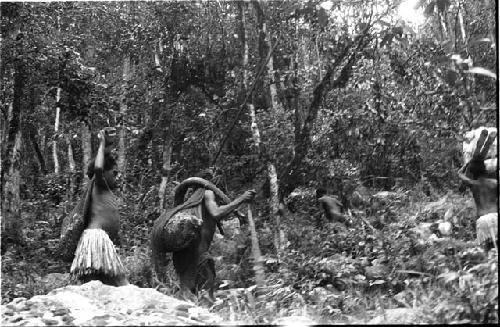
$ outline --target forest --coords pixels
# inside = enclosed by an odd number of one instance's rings
[[[246,222],[231,215],[221,222],[224,234],[217,230],[209,250],[215,265],[215,300],[210,300],[207,289],[200,290],[194,302],[232,323],[271,324],[277,317],[306,316],[316,323],[365,323],[402,307],[412,323],[498,323],[498,246],[488,250],[476,243],[476,201],[458,173],[468,159],[465,149],[468,132],[480,128],[497,129],[498,122],[497,2],[492,0],[373,0],[215,1],[1,2],[0,106],[1,172],[1,284],[2,306],[18,298],[30,298],[69,284],[70,264],[58,256],[63,222],[81,200],[89,182],[87,166],[100,147],[100,129],[116,130],[115,150],[120,220],[118,254],[127,270],[129,283],[178,298],[179,280],[170,262],[164,281],[158,278],[151,260],[151,234],[155,220],[177,204],[174,193],[181,182],[209,168],[217,176],[214,182],[232,200],[253,189],[256,196],[238,207]],[[321,188],[334,199],[349,223],[330,222],[315,194]],[[497,159],[497,140],[489,152]]]

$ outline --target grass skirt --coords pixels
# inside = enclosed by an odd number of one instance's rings
[[[72,276],[80,279],[88,275],[102,275],[112,279],[125,277],[126,271],[118,255],[114,246],[107,233],[101,229],[85,229],[79,241],[72,264],[70,271]]]
[[[489,213],[478,218],[476,224],[477,240],[479,244],[486,242],[490,239],[495,242],[498,236],[498,213]]]

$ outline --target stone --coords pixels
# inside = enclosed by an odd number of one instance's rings
[[[272,324],[275,325],[301,326],[314,325],[318,324],[317,322],[306,316],[290,316],[286,317],[280,317],[273,321]]]
[[[183,303],[178,305],[174,308],[179,311],[183,311],[188,312],[190,308],[191,308],[195,305],[193,305],[189,303]]]
[[[377,265],[365,267],[365,276],[366,276],[368,280],[383,279],[385,279],[389,274],[389,270],[387,266],[381,264],[377,264]]]
[[[20,321],[24,318],[22,316],[18,316],[13,318],[8,322],[15,323]],[[3,326],[3,323],[2,324]]]
[[[50,319],[42,319],[42,320],[45,324],[50,326],[59,324],[59,321],[58,320]]]
[[[66,314],[70,313],[70,310],[66,308],[61,308],[53,310],[53,315],[56,316],[62,316]]]
[[[23,302],[25,302],[27,299],[23,297],[19,297],[21,298],[16,298],[11,301],[11,304],[15,304],[13,305]]]
[[[75,320],[75,318],[68,315],[67,315],[63,317],[62,316],[62,321],[66,323],[67,323],[71,322]]]
[[[103,325],[181,325],[220,324],[223,319],[202,308],[198,307],[193,304],[165,295],[151,288],[142,288],[132,285],[117,287],[105,285],[98,281],[92,281],[82,285],[71,285],[56,289],[45,295],[37,295],[30,299],[15,300],[6,305],[2,305],[2,325],[10,325]],[[25,306],[29,310],[21,311],[13,311],[7,308],[8,305]],[[5,314],[7,312],[14,312],[18,315],[13,317]]]
[[[420,324],[424,323],[424,316],[419,309],[405,308],[396,308],[394,309],[386,309],[383,314],[377,316],[370,320],[367,324]]]

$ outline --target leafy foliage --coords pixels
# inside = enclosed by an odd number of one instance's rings
[[[148,247],[150,227],[160,213],[160,180],[166,180],[165,207],[172,207],[172,192],[177,182],[211,165],[219,169],[222,188],[231,196],[253,187],[260,191],[254,207],[268,283],[263,289],[254,285],[247,229],[227,223],[228,237],[216,239],[212,247],[221,288],[216,304],[202,302],[232,321],[269,324],[279,315],[310,314],[325,322],[372,318],[381,308],[422,307],[430,323],[498,322],[497,258],[494,250],[487,253],[474,246],[474,208],[468,194],[457,194],[458,180],[454,173],[462,163],[460,136],[469,128],[496,125],[496,55],[494,1],[419,1],[427,22],[418,27],[397,18],[397,2],[372,1],[324,3],[316,0],[305,2],[260,2],[260,6],[227,2],[102,2],[0,3],[2,37],[0,103],[1,115],[2,172],[9,171],[8,162],[16,127],[23,132],[19,163],[21,210],[26,242],[23,247],[2,245],[2,302],[47,292],[56,285],[44,280],[45,275],[69,271],[69,266],[52,257],[62,219],[72,208],[86,180],[86,146],[95,147],[95,132],[105,126],[123,127],[126,165],[119,195],[123,200],[120,253],[129,270],[131,282],[143,287],[154,287],[173,295],[179,286],[171,270],[169,283],[159,284],[150,268]],[[287,248],[278,256],[274,240],[276,227],[266,203],[269,195],[266,172],[268,159],[276,165],[285,208],[281,217]],[[321,185],[337,195],[352,215],[355,228],[327,224],[316,207],[313,189]],[[254,104],[264,151],[256,152],[251,141],[251,120],[243,105]],[[452,218],[452,236],[440,237],[435,222],[449,212]],[[63,172],[55,175],[52,151],[55,143]],[[271,108],[270,84],[276,87],[278,106]],[[13,102],[18,101],[20,127],[12,119]],[[273,71],[266,72],[266,52],[272,49]],[[56,107],[61,108],[60,129],[54,129]],[[67,139],[71,147],[76,170],[70,170]],[[90,141],[83,138],[82,125],[94,133]],[[243,65],[244,43],[248,48],[248,65]],[[131,71],[124,77],[124,64],[128,59]],[[250,95],[245,80],[256,85]],[[20,95],[14,92],[16,82],[23,87]],[[62,99],[55,99],[59,87]]]

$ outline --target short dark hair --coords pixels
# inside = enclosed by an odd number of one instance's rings
[[[480,158],[474,158],[470,161],[469,166],[469,171],[471,174],[473,179],[476,179],[486,174],[486,168],[484,162],[485,161]]]
[[[320,198],[326,194],[327,192],[325,188],[321,187],[316,190],[316,198]]]
[[[211,180],[213,179],[215,174],[214,173],[213,169],[209,168],[202,170],[199,173],[198,171],[197,177],[199,177],[209,181],[213,181]]]
[[[105,153],[104,158],[104,171],[107,171],[111,169],[116,165],[116,161],[114,157],[110,154],[109,153]],[[95,156],[89,163],[87,169],[87,175],[90,179],[92,178],[94,174],[95,164],[95,158],[96,160]]]

